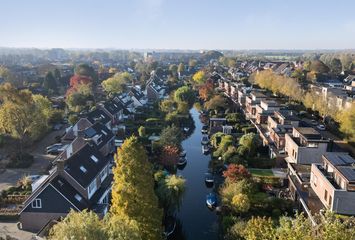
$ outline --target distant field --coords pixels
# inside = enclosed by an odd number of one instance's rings
[[[252,175],[258,177],[256,176],[263,177],[270,177],[274,176],[274,175],[271,169],[259,169],[252,168],[248,169],[249,171]]]

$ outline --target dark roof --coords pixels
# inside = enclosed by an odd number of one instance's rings
[[[101,109],[95,109],[95,110],[89,113],[88,112],[87,119],[93,124],[99,121],[104,124],[106,124],[111,120],[109,116]]]
[[[132,95],[136,97],[136,99],[140,100],[140,99],[144,97],[144,94],[136,89],[135,88],[131,88],[130,94],[132,97]]]
[[[114,115],[118,113],[123,108],[121,103],[119,102],[114,101],[110,100],[111,101],[107,101],[103,104],[105,109],[111,114]]]
[[[337,168],[348,181],[351,182],[355,181],[355,168],[351,166],[338,166]]]
[[[108,163],[109,159],[105,157],[99,152],[97,148],[87,143],[86,145],[68,159],[66,160],[64,168],[66,172],[74,178],[82,187],[87,188],[89,185],[99,173]]]
[[[93,125],[85,130],[84,131],[84,138],[93,138],[94,136],[101,135],[101,140],[99,144],[97,146],[99,149],[109,142],[114,136],[112,132],[106,126],[99,122],[98,122]]]
[[[61,176],[57,176],[51,181],[51,185],[63,195],[73,204],[80,210],[82,210],[89,207],[89,202],[77,191],[62,177]],[[75,197],[77,196],[81,198],[80,201]]]
[[[311,127],[299,127],[295,128],[298,132],[306,138],[309,139],[314,139],[314,140],[318,139],[318,140],[322,139],[322,137],[320,133],[313,128]]]
[[[344,152],[328,152],[324,154],[324,157],[331,163],[335,166],[341,166],[353,164],[355,163],[355,159],[351,157],[348,153]]]

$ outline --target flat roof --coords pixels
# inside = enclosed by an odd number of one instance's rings
[[[301,134],[308,139],[322,139],[322,137],[320,133],[318,131],[311,127],[296,127],[295,129]]]
[[[344,152],[328,152],[323,155],[323,156],[331,163],[335,166],[344,166],[348,165],[353,164],[355,163],[355,159],[351,157],[348,153]]]

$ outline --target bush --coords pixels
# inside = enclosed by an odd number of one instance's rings
[[[10,157],[10,161],[7,165],[8,168],[27,168],[31,166],[34,161],[34,157],[31,155],[27,153],[23,153],[21,157],[20,153],[16,153],[18,154],[15,154]]]

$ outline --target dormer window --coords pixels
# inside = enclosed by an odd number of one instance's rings
[[[90,158],[96,163],[98,162],[98,158],[96,156],[92,155],[91,156]]]
[[[78,194],[77,194],[74,196],[76,200],[80,202],[82,199],[82,197]]]
[[[88,172],[87,171],[87,170],[84,166],[80,166],[80,170],[84,173]]]

